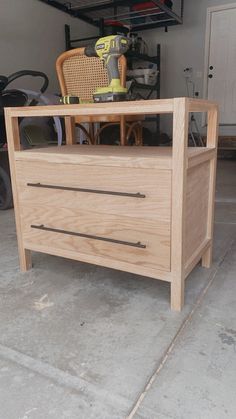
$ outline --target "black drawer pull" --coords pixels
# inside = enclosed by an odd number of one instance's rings
[[[122,192],[108,191],[93,189],[78,188],[61,186],[49,185],[38,183],[27,183],[27,186],[39,188],[53,189],[62,190],[74,191],[90,193],[99,194],[122,196],[128,197],[139,198],[146,198],[146,196],[145,195],[138,192],[139,193],[130,193]]]
[[[113,239],[98,236],[81,233],[74,232],[60,229],[58,229],[47,227],[43,225],[31,225],[31,228],[37,229],[41,230],[54,232],[68,235],[81,237],[86,238],[103,241],[119,244],[123,245],[128,246],[145,249],[147,245],[145,245],[140,242],[135,243]]]

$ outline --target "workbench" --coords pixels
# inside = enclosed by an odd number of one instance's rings
[[[169,282],[171,286],[171,308],[179,311],[183,307],[185,279],[200,260],[204,267],[210,268],[212,261],[213,222],[216,166],[217,154],[218,106],[212,102],[182,98],[177,99],[124,102],[108,104],[65,105],[27,108],[6,108],[6,121],[19,253],[21,270],[26,272],[31,266],[31,251],[37,251],[125,271]],[[133,147],[76,145],[71,130],[71,119],[78,115],[153,115],[165,113],[173,114],[173,147]],[[18,118],[30,117],[57,116],[65,117],[67,129],[67,144],[61,147],[21,150],[19,136]],[[188,147],[188,121],[190,112],[208,112],[207,147]]]

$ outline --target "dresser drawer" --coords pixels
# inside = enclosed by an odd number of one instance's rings
[[[55,164],[43,162],[17,161],[16,165],[20,203],[29,202],[36,205],[40,204],[47,205],[51,205],[57,208],[63,207],[70,209],[76,208],[85,211],[96,207],[96,211],[123,216],[168,221],[170,220],[171,174],[170,170],[145,169],[96,166],[95,167],[83,165],[61,164]]]
[[[67,208],[59,208],[55,211],[55,207],[45,206],[35,206],[31,204],[22,205],[21,212],[23,238],[25,247],[34,249],[35,245],[50,249],[58,249],[64,251],[93,255],[95,257],[125,262],[142,267],[148,267],[166,271],[170,271],[170,223],[156,220],[139,219],[135,218],[118,216],[110,214],[105,214],[89,211],[86,212],[79,210]]]

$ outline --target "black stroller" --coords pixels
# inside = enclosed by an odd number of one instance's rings
[[[27,70],[23,70],[15,73],[7,77],[0,75],[0,210],[4,210],[12,207],[13,203],[12,198],[12,193],[9,169],[8,156],[6,144],[6,133],[4,115],[4,108],[7,107],[23,106],[27,105],[32,106],[37,104],[37,100],[33,99],[29,104],[28,101],[28,97],[26,93],[20,90],[6,90],[10,83],[22,77],[27,76],[39,77],[43,79],[43,84],[40,90],[41,94],[45,92],[47,88],[49,83],[48,78],[44,73],[36,71]]]

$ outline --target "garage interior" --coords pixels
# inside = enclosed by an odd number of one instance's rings
[[[11,179],[15,199],[5,193],[5,178],[0,179],[0,233],[1,286],[0,307],[0,419],[232,419],[236,417],[235,389],[236,347],[236,316],[235,311],[236,279],[236,143],[235,102],[236,2],[225,0],[120,1],[48,0],[3,0],[0,7],[1,35],[0,106],[6,108],[6,119],[8,148],[5,143],[4,118],[0,113],[0,167]],[[126,177],[123,195],[130,195],[129,182],[138,187],[136,208],[132,210],[139,223],[140,194],[147,186],[147,197],[153,181],[151,170],[157,168],[156,188],[160,188],[162,200],[153,210],[155,222],[165,224],[167,219],[165,203],[167,194],[170,198],[169,239],[161,240],[171,248],[170,272],[175,258],[183,244],[172,236],[176,210],[182,201],[177,198],[188,182],[181,174],[181,162],[187,162],[186,172],[206,164],[189,188],[189,195],[196,193],[188,222],[189,230],[211,229],[211,208],[214,213],[213,257],[211,266],[202,262],[210,242],[201,244],[201,256],[192,257],[182,296],[184,301],[179,301],[174,287],[175,301],[170,304],[171,284],[155,278],[135,259],[136,269],[102,262],[103,254],[96,254],[97,259],[69,258],[64,248],[57,252],[41,248],[31,246],[33,267],[25,272],[20,271],[18,248],[21,257],[19,226],[29,217],[31,226],[38,220],[35,237],[45,233],[44,219],[50,216],[49,200],[54,201],[52,221],[61,219],[63,227],[71,215],[71,201],[76,202],[76,188],[67,193],[72,199],[56,207],[55,185],[61,182],[68,190],[66,167],[77,165],[71,152],[65,152],[64,161],[59,154],[68,147],[79,147],[79,165],[90,168],[87,159],[107,173],[110,167],[110,183],[116,184],[115,172]],[[125,55],[127,70],[125,83],[128,89],[125,103],[89,103],[78,98],[77,88],[63,89],[58,68],[64,69],[64,57],[73,57],[74,49],[93,46],[100,38],[118,34],[129,39],[129,48]],[[53,162],[50,155],[56,148],[54,171],[47,200],[37,205],[24,188],[21,174],[31,170],[31,187],[36,190],[45,183],[47,167]],[[94,66],[74,72],[69,68],[67,83],[80,83],[82,93],[86,79],[92,80],[86,91],[91,90],[98,71],[107,71],[102,62],[93,56]],[[217,120],[212,115],[219,106],[219,134],[215,194],[211,195],[207,187],[207,203],[201,201],[208,180],[214,187],[214,150],[207,148],[217,135]],[[100,184],[101,200],[92,199],[94,218],[89,221],[96,230],[98,246],[101,240],[100,220],[96,216],[99,206],[111,202],[113,197],[106,198],[105,181]],[[130,246],[145,247],[145,236],[138,243],[133,243],[107,238],[108,246],[125,244],[128,256]],[[164,187],[161,179],[171,169],[172,176],[170,191]],[[122,106],[127,110],[124,126],[117,115]],[[130,180],[128,159],[132,160],[135,177]],[[187,225],[187,210],[181,213],[182,228]],[[120,219],[131,203],[119,207]],[[156,260],[162,260],[163,247],[159,245]],[[91,240],[92,236],[83,233],[78,240]],[[21,131],[18,137],[15,121],[18,117]],[[186,132],[186,147],[178,148]],[[73,186],[77,185],[79,176],[74,171]],[[10,88],[11,102],[3,102]],[[68,231],[54,229],[60,243],[60,234]],[[105,217],[107,223],[115,217],[112,212]],[[185,159],[178,152],[189,153],[193,154]],[[165,110],[173,104],[173,116]],[[113,118],[99,120],[103,113]],[[158,157],[162,168],[154,166]],[[14,215],[18,224],[18,244]],[[173,187],[177,187],[175,204]],[[81,200],[87,201],[83,189]],[[107,77],[101,87],[108,86]],[[187,107],[182,115],[181,104]],[[28,208],[22,208],[28,198]],[[25,245],[27,266],[28,249]],[[17,71],[26,71],[12,77]]]

